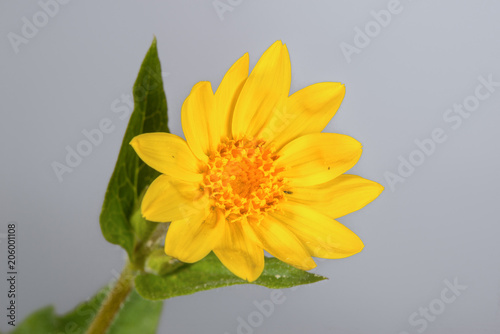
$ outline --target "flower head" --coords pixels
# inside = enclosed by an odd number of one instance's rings
[[[378,196],[384,188],[377,183],[354,175],[343,174],[356,164],[361,154],[361,143],[346,135],[321,132],[339,108],[345,93],[344,85],[333,82],[322,82],[307,87],[289,96],[291,77],[290,59],[286,45],[277,40],[261,57],[252,71],[248,76],[249,57],[246,53],[229,69],[214,94],[209,81],[196,84],[182,106],[182,125],[186,140],[169,133],[148,133],[137,136],[130,143],[145,163],[162,173],[149,187],[143,199],[141,210],[146,219],[157,222],[171,222],[165,241],[165,253],[188,263],[199,261],[212,251],[230,271],[245,280],[253,281],[259,277],[264,267],[264,250],[281,260],[300,269],[309,270],[316,266],[312,257],[331,258],[343,258],[362,251],[363,244],[359,237],[335,219],[362,208]]]

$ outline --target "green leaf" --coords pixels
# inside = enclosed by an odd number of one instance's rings
[[[87,302],[82,303],[68,313],[62,316],[56,316],[53,306],[48,306],[38,310],[29,316],[12,331],[11,334],[60,334],[64,333],[79,334],[84,334],[100,308],[101,304],[110,289],[106,288],[101,290]],[[155,334],[161,313],[162,307],[162,303],[145,300],[134,291],[132,291],[117,316],[107,334],[133,334],[137,333],[150,334]]]
[[[161,302],[155,302],[143,299],[134,289],[125,303],[125,305],[121,310],[118,317],[113,323],[107,334],[135,334],[139,333],[144,334],[155,334],[161,314],[163,303]]]
[[[56,320],[54,314],[54,308],[51,306],[45,307],[37,311],[26,318],[22,324],[17,325],[15,330],[10,333],[14,334],[27,334],[50,333],[55,332],[56,326]]]
[[[21,323],[17,325],[15,330],[10,334],[41,334],[64,333],[83,334],[96,314],[108,290],[106,288],[101,290],[94,296],[86,302],[80,304],[76,308],[65,315],[58,317],[55,313],[53,306],[48,306],[36,311],[30,315]]]
[[[263,273],[256,281],[249,283],[237,277],[227,269],[222,264],[212,252],[204,259],[196,263],[184,266],[166,276],[159,276],[152,274],[142,274],[136,277],[135,283],[138,293],[145,298],[152,300],[160,300],[194,293],[200,291],[239,284],[256,284],[275,289],[287,288],[299,285],[312,283],[327,279],[325,277],[303,271],[295,268],[282,262],[275,258],[266,258],[265,268]]]
[[[140,198],[143,191],[159,174],[142,162],[129,144],[132,138],[142,133],[155,132],[169,132],[166,99],[163,87],[162,72],[157,50],[156,40],[155,38],[142,64],[137,78],[133,88],[134,102],[134,110],[131,116],[122,144],[114,171],[111,177],[105,197],[100,218],[101,229],[106,241],[119,245],[125,249],[133,262],[133,251],[139,242],[147,238],[143,230],[136,232],[131,221],[132,217],[140,206]],[[147,229],[148,234],[152,231],[155,223],[147,222],[152,225]]]

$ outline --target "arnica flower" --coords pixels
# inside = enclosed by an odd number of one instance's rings
[[[377,197],[384,188],[377,183],[354,175],[343,174],[357,163],[362,151],[361,143],[346,135],[321,132],[337,111],[345,94],[345,85],[334,82],[324,82],[311,85],[289,96],[291,69],[287,47],[277,40],[262,56],[248,76],[249,58],[245,53],[228,71],[214,94],[210,82],[200,82],[194,86],[182,106],[181,122],[186,140],[170,133],[146,133],[133,138],[131,144],[141,159],[162,174],[149,187],[143,199],[141,210],[147,220],[157,222],[171,222],[165,241],[165,253],[187,263],[199,261],[212,251],[228,269],[241,278],[251,282],[259,277],[264,267],[264,250],[278,259],[303,270],[309,270],[317,266],[311,257],[334,259],[348,257],[362,250],[363,244],[359,237],[335,219],[360,209]]]

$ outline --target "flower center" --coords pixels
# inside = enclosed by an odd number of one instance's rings
[[[210,155],[207,170],[204,176],[204,187],[209,190],[215,206],[225,211],[227,217],[237,220],[245,216],[251,216],[260,220],[269,211],[274,211],[277,205],[284,197],[284,179],[280,174],[285,169],[276,167],[275,161],[278,157],[270,148],[262,148],[266,141],[260,140],[250,140],[245,138],[238,140],[226,140],[220,143],[216,151]]]

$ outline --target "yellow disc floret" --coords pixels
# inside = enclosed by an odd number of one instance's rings
[[[269,148],[264,148],[265,141],[244,138],[237,140],[225,140],[219,144],[217,150],[210,155],[207,170],[204,176],[204,187],[208,190],[214,205],[224,211],[227,217],[233,220],[238,220],[246,216],[261,220],[267,212],[274,211],[278,203],[284,199],[284,178],[280,175],[284,169],[276,167],[275,161],[279,157]]]

